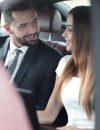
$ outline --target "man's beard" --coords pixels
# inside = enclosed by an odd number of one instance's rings
[[[25,46],[32,46],[37,44],[38,40],[39,33],[35,33],[37,34],[31,34],[36,36],[34,37],[38,37],[34,40],[26,41],[25,38],[27,38],[29,36],[31,35],[25,35],[23,38],[23,40],[14,34],[14,37],[15,39],[20,45]]]

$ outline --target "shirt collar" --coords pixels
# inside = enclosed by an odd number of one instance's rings
[[[27,51],[29,47],[27,46],[23,46],[20,48],[16,47],[12,42],[13,41],[10,41],[10,45],[9,50],[10,54],[16,49],[18,49],[22,51],[23,53],[27,53],[25,52]]]

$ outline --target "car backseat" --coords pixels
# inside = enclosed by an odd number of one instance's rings
[[[52,40],[52,33],[57,32],[59,32],[61,28],[62,24],[62,20],[61,15],[58,10],[50,9],[45,8],[47,9],[42,9],[38,10],[39,21],[40,25],[40,39],[44,40],[47,44],[58,51],[63,55],[70,54],[70,53],[66,51],[66,43],[62,41],[56,41]]]

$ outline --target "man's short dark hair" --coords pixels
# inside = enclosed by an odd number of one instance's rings
[[[3,0],[2,4],[1,2],[2,6],[1,12],[2,10],[2,12],[6,10],[18,11],[19,9],[19,11],[22,10],[28,9],[30,6],[30,2],[32,5],[32,0]]]
[[[12,14],[13,11],[22,11],[32,8],[37,8],[34,6],[33,5],[31,0],[4,0],[2,5],[2,9],[4,20],[6,24],[10,24],[11,23],[13,19]]]

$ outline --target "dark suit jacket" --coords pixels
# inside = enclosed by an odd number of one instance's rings
[[[16,85],[18,88],[22,88],[30,90],[33,92],[36,105],[36,109],[38,110],[40,109],[44,109],[46,105],[52,91],[54,86],[55,78],[55,70],[61,57],[62,57],[59,53],[44,43],[40,40],[39,40],[37,45],[29,47],[29,48],[20,66],[16,76],[14,80]],[[7,54],[9,43],[9,37],[2,36],[1,38],[0,36],[0,57],[4,62]]]

